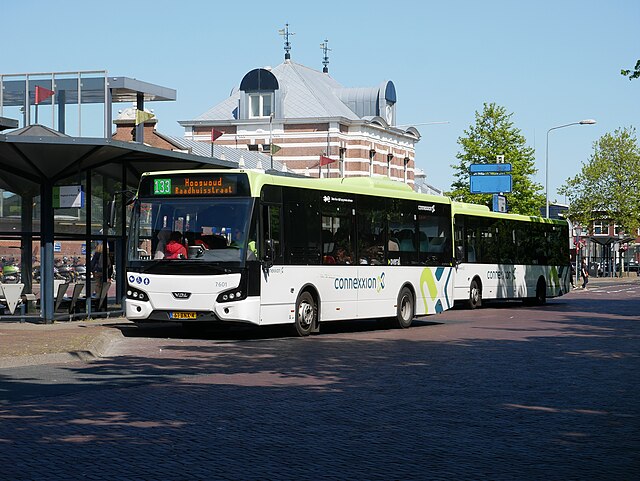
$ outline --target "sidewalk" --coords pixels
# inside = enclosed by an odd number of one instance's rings
[[[630,276],[620,277],[594,277],[590,276],[588,285],[591,286],[609,284],[613,285],[616,284],[640,284],[640,277],[634,273]],[[579,279],[579,285],[583,284],[582,283],[582,278]]]
[[[81,360],[89,360],[106,355],[111,345],[123,337],[121,331],[115,326],[131,322],[123,318],[111,318],[83,321],[59,322],[47,325],[41,324],[10,322],[0,322],[0,368],[16,367],[39,364],[66,362]]]

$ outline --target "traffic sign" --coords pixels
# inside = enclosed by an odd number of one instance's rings
[[[496,164],[470,164],[469,169],[470,174],[478,173],[491,173],[510,172],[512,171],[512,167],[510,163],[498,163]]]
[[[507,206],[506,197],[502,195],[498,194],[494,194],[493,197],[493,211],[496,212],[507,212]]]
[[[498,174],[496,175],[470,175],[470,192],[474,194],[485,193],[507,193],[512,191],[512,176],[509,174]]]

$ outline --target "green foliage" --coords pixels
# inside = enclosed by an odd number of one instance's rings
[[[465,136],[458,139],[458,143],[463,149],[456,156],[460,164],[450,166],[455,170],[455,179],[448,194],[454,200],[492,206],[492,194],[470,194],[469,168],[470,164],[495,164],[497,155],[504,155],[504,162],[512,164],[512,193],[505,194],[510,212],[528,215],[540,215],[540,209],[545,203],[544,195],[540,193],[543,187],[530,179],[537,171],[534,165],[534,150],[526,145],[526,140],[519,130],[513,126],[511,119],[512,114],[508,114],[505,108],[492,103],[485,103],[482,114],[476,111],[476,123],[464,131]]]
[[[629,80],[640,78],[640,60],[638,60],[635,65],[634,69],[633,70],[627,69],[622,69],[621,71],[621,75],[629,77]]]
[[[605,220],[620,225],[627,234],[636,232],[640,224],[640,150],[638,146],[635,129],[631,127],[616,130],[613,134],[607,133],[594,143],[594,150],[587,164],[583,163],[581,172],[574,177],[567,180],[559,192],[567,196],[570,202],[569,217],[583,225],[589,225],[592,221]]]

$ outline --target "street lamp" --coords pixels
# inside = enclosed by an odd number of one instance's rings
[[[545,185],[546,207],[546,218],[549,218],[549,203],[548,180],[549,177],[548,172],[548,159],[549,133],[553,130],[575,125],[592,125],[596,123],[596,120],[590,119],[586,119],[579,121],[566,124],[550,128],[547,132],[546,139],[546,148],[545,171]]]

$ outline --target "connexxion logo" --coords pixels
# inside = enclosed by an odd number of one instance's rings
[[[334,287],[336,290],[353,289],[375,289],[379,292],[385,288],[385,274],[383,271],[378,277],[346,277],[336,278],[334,281]]]

